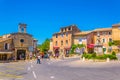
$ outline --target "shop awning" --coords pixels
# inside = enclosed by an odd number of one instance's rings
[[[88,43],[87,48],[94,48],[94,44],[89,44]]]
[[[66,47],[63,49],[68,50],[72,49],[70,48],[72,47]]]
[[[53,49],[55,50],[60,48],[58,46],[54,46]]]

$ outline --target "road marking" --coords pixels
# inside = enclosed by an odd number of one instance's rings
[[[11,74],[7,74],[2,72],[0,72],[0,76],[5,77],[18,78],[23,78],[23,76],[19,76]]]
[[[30,67],[28,67],[28,72],[30,69]]]
[[[37,77],[34,71],[33,70],[33,75],[36,80]]]
[[[21,70],[25,69],[24,68],[12,66],[6,66],[6,68],[11,68]]]
[[[52,79],[56,78],[54,76],[50,76],[51,80]]]

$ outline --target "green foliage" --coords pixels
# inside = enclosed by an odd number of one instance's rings
[[[73,44],[71,48],[71,49],[70,53],[73,54],[74,54],[74,51],[77,47],[77,45]]]
[[[112,42],[108,42],[109,47],[110,46],[114,45],[114,43]]]
[[[38,45],[38,49],[39,48],[41,52],[45,52],[49,50],[50,46],[50,41],[51,40],[47,39],[41,44],[43,45]]]
[[[96,55],[96,53],[92,53],[94,54],[84,54],[83,53],[82,58],[85,57],[87,59],[94,59],[107,60],[105,59],[110,58],[110,60],[117,60],[117,59],[116,55],[112,54],[108,54],[100,55]]]
[[[84,57],[88,59],[92,59],[96,57],[96,53],[92,53],[94,54],[84,54],[83,53],[82,58]]]
[[[95,59],[99,59],[102,60],[107,59],[107,56],[105,55],[100,55],[95,57],[97,58]]]
[[[82,48],[86,46],[83,44],[76,44],[78,45],[73,44],[71,48],[71,49],[70,53],[73,54],[75,54],[75,52],[74,52],[76,48]]]
[[[103,48],[103,52],[107,51],[106,50],[106,48]]]
[[[40,49],[41,47],[40,43],[37,47],[38,48]]]
[[[120,40],[114,40],[113,43],[113,45],[119,46],[120,44]]]
[[[115,55],[116,57],[116,54],[113,50],[112,55]]]
[[[92,58],[95,58],[96,57],[96,53],[93,53],[92,56]]]
[[[78,44],[77,46],[78,48],[82,48],[86,46],[83,44]]]
[[[105,59],[110,58],[110,60],[117,60],[117,57],[115,55],[109,54],[105,54],[104,57],[105,55]]]

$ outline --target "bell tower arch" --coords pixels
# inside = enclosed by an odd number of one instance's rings
[[[27,24],[21,23],[19,23],[19,27],[18,32],[22,33],[26,33],[26,28]]]

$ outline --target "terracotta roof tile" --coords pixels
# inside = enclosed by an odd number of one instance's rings
[[[82,32],[74,33],[74,35],[86,35],[90,33],[92,31],[86,31]]]
[[[111,28],[101,28],[93,30],[94,31],[108,31],[113,29]]]

